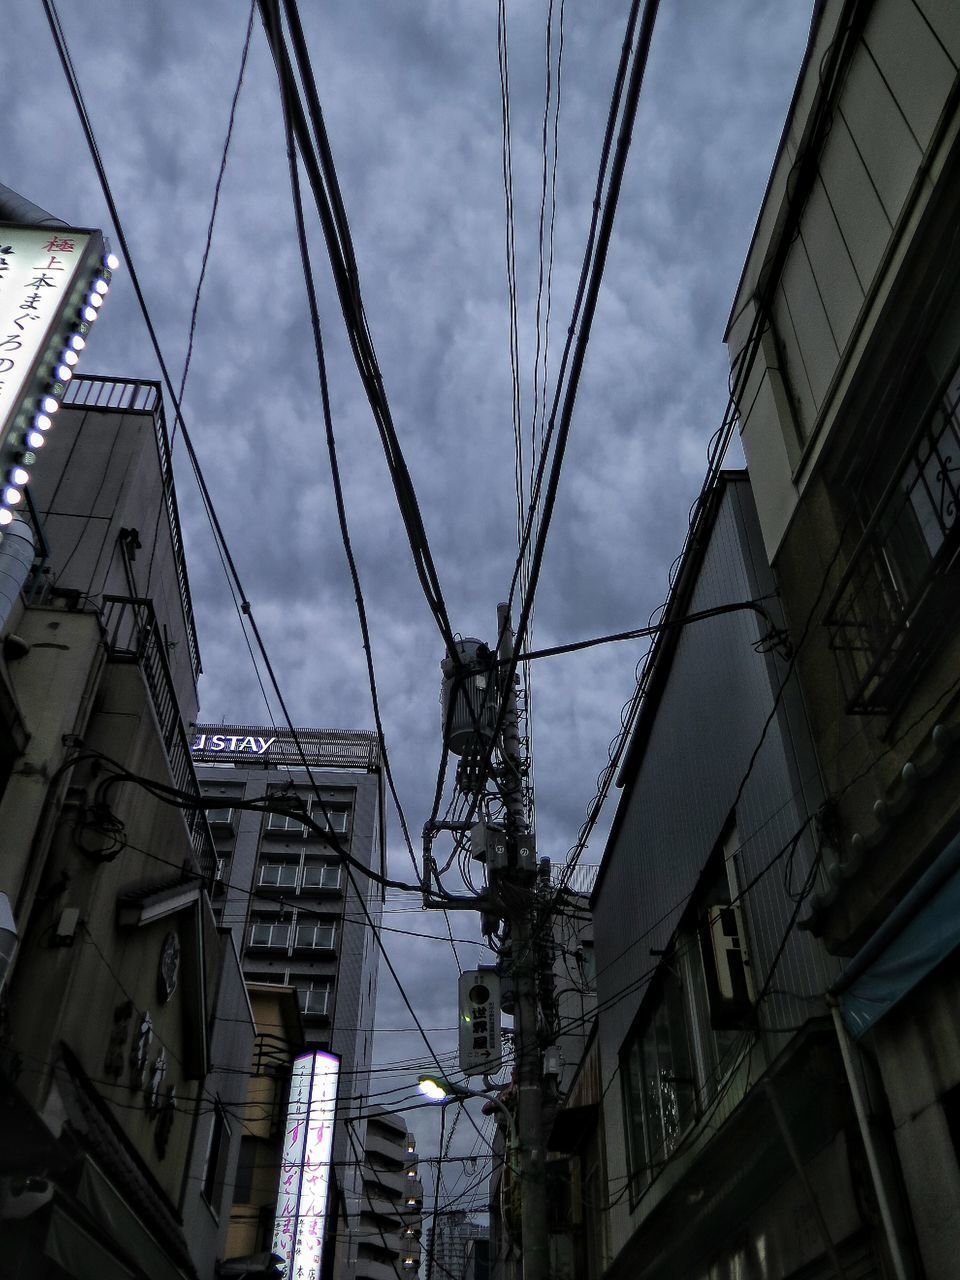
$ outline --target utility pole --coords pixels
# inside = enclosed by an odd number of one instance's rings
[[[501,919],[508,925],[514,993],[514,1030],[518,1113],[516,1131],[521,1214],[522,1280],[548,1280],[549,1261],[540,1030],[539,959],[541,947],[536,928],[537,866],[534,831],[527,810],[525,790],[528,769],[520,736],[517,678],[508,678],[515,650],[509,605],[498,605],[498,642],[495,654],[479,640],[463,639],[440,665],[444,675],[442,702],[445,746],[459,757],[457,788],[473,798],[471,810],[479,819],[454,823],[436,822],[424,828],[423,899],[425,908],[478,910],[486,933],[497,933]],[[470,835],[470,856],[485,865],[487,885],[483,894],[455,897],[442,892],[431,848],[434,837],[442,829]],[[486,761],[499,748],[499,764],[492,772],[506,818],[493,823],[485,811]],[[465,1075],[477,1074],[484,1066],[460,1063]]]
[[[524,883],[518,867],[516,877],[501,871],[501,879],[511,883],[511,898],[516,895],[516,911],[510,916],[515,989],[515,1048],[517,1060],[518,1122],[523,1280],[547,1280],[549,1260],[542,1104],[542,1073],[538,1021],[539,1009],[533,911],[535,898],[532,883]],[[506,704],[503,719],[502,742],[505,767],[500,791],[506,805],[508,848],[528,833],[523,798],[523,762],[520,751],[516,681],[501,691]],[[513,654],[513,628],[507,604],[498,605],[498,659],[507,665],[499,669],[508,671]]]

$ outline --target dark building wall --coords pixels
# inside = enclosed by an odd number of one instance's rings
[[[632,1212],[626,1186],[628,1164],[619,1057],[650,983],[707,866],[735,827],[735,876],[740,890],[757,880],[741,904],[755,988],[777,960],[777,982],[765,997],[760,1015],[763,1026],[791,1028],[807,1019],[809,1009],[802,997],[823,992],[838,968],[809,937],[792,928],[795,905],[783,885],[788,864],[797,890],[810,868],[816,843],[807,821],[820,804],[820,783],[797,690],[789,687],[764,734],[786,666],[782,658],[755,650],[770,624],[748,609],[685,625],[661,651],[622,774],[623,790],[593,897],[600,1055],[603,1069],[605,1138],[612,1209],[610,1220],[614,1257],[661,1192],[646,1195],[641,1213]],[[733,472],[722,482],[706,544],[692,550],[673,594],[678,616],[774,594],[747,477]],[[711,1120],[721,1126],[743,1094],[734,1088]],[[794,859],[774,861],[799,833]],[[753,1060],[760,1065],[778,1050],[769,1043]],[[765,606],[776,621],[776,600],[768,599]]]

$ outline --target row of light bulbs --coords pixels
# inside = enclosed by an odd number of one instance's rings
[[[102,258],[102,271],[93,282],[81,307],[76,328],[68,338],[55,367],[50,386],[40,398],[37,411],[23,438],[23,447],[17,462],[6,471],[0,499],[0,526],[9,525],[15,517],[14,509],[23,501],[23,489],[30,480],[30,468],[35,463],[37,451],[45,444],[45,433],[51,429],[67,384],[73,378],[73,370],[86,343],[85,335],[96,320],[105,295],[109,290],[112,273],[120,264],[115,254],[108,253]]]

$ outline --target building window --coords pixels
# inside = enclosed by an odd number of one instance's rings
[[[267,815],[267,831],[271,833],[283,833],[301,838],[305,833],[303,822],[290,815],[272,812]]]
[[[332,924],[298,924],[296,931],[296,948],[333,950],[335,944],[336,925]]]
[[[304,870],[303,887],[330,890],[339,890],[342,884],[343,872],[341,865],[326,863],[308,863]]]
[[[332,985],[330,981],[294,979],[299,999],[301,1010],[304,1016],[328,1016],[331,1010],[332,1000]]]
[[[696,1115],[696,1084],[681,983],[670,963],[665,963],[659,982],[659,990],[645,1018],[628,1037],[620,1053],[632,1188],[637,1188],[649,1180],[651,1170],[662,1164],[674,1149]]]
[[[316,824],[322,828],[343,835],[347,830],[349,813],[348,809],[331,802],[322,806],[318,803],[314,803],[311,808],[311,817]]]
[[[285,950],[289,948],[292,930],[291,924],[284,922],[271,922],[261,921],[253,924],[251,928],[250,941],[250,947],[281,949]]]
[[[911,681],[942,636],[949,635],[951,620],[957,611],[956,554],[958,547],[957,508],[960,494],[960,310],[954,302],[953,309],[928,340],[926,350],[905,381],[905,391],[882,427],[873,421],[864,436],[865,463],[844,478],[843,490],[857,495],[856,510],[863,533],[825,614],[832,648],[839,653],[848,690],[848,712],[889,712],[897,708]]]
[[[218,1101],[215,1105],[212,1125],[202,1185],[202,1194],[213,1213],[219,1217],[224,1188],[225,1174],[229,1154],[230,1130],[223,1107]]]
[[[238,1204],[249,1204],[252,1200],[253,1179],[257,1161],[257,1155],[260,1145],[260,1139],[247,1135],[242,1135],[240,1139],[240,1147],[236,1175],[235,1179],[233,1201]]]
[[[233,808],[229,807],[221,807],[207,809],[207,818],[212,828],[228,828],[231,832],[235,829],[234,825],[235,821],[235,812]]]
[[[265,861],[260,864],[259,884],[264,887],[279,888],[296,888],[297,884],[299,867],[297,863],[274,861]]]

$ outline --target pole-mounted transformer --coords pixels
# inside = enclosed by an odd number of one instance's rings
[[[484,752],[494,737],[500,706],[500,697],[493,654],[486,644],[474,638],[456,640],[457,658],[449,655],[440,662],[443,679],[441,691],[442,724],[445,744],[451,752],[459,756],[470,756]]]

